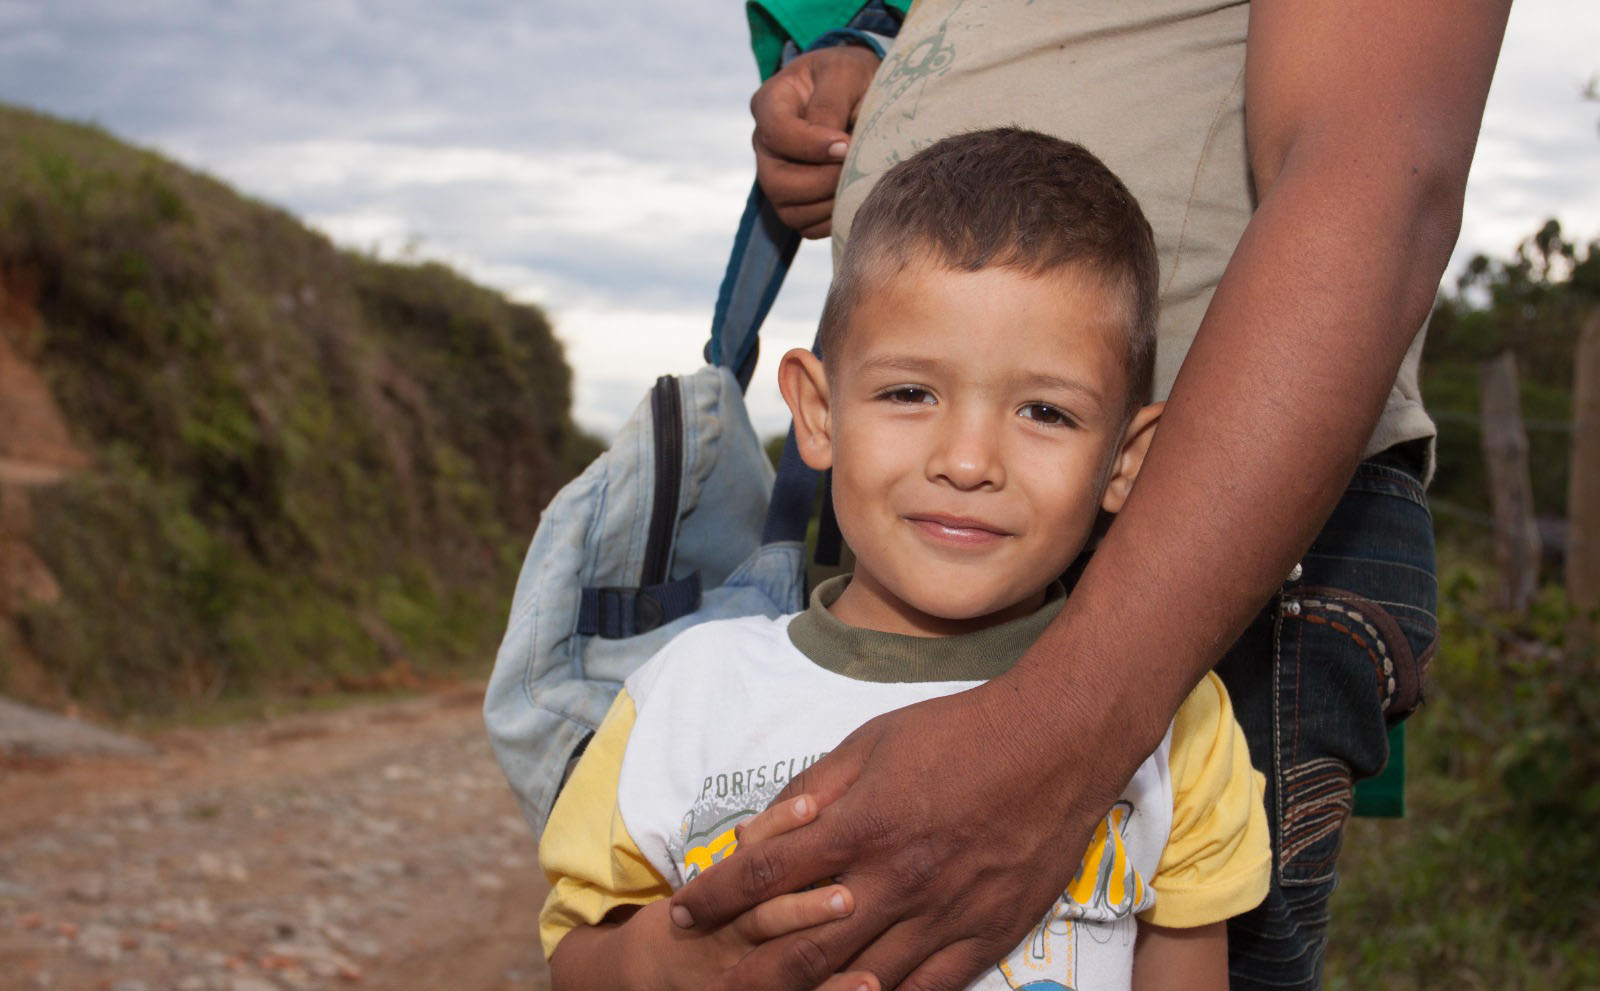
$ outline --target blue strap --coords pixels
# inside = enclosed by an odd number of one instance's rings
[[[705,357],[709,363],[733,370],[742,389],[747,387],[756,363],[759,328],[774,301],[802,237],[783,223],[758,184],[752,186],[719,292]]]
[[[805,464],[799,455],[794,428],[791,424],[778,466],[762,536],[763,545],[785,541],[804,542],[817,489],[819,473]]]
[[[840,563],[843,544],[842,535],[834,511],[831,486],[832,482],[831,470],[823,476],[823,490],[814,555],[815,563],[824,566],[835,566]]]
[[[580,635],[600,637],[606,639],[620,639],[647,632],[695,611],[700,606],[701,592],[699,574],[695,573],[685,578],[642,588],[613,587],[587,588],[582,589],[576,631]]]
[[[757,361],[759,328],[775,299],[802,237],[782,222],[757,182],[752,186],[719,293],[705,356],[709,363],[732,369],[742,390],[747,388]],[[820,475],[800,458],[792,424],[777,469],[761,543],[805,540]],[[786,63],[800,52],[791,40],[785,44],[781,60]],[[852,23],[852,27],[893,34],[876,23]]]

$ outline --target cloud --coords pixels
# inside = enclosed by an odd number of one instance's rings
[[[271,4],[198,0],[74,0],[68,3],[7,5],[0,9],[0,94],[75,118],[97,119],[123,135],[198,143],[248,144],[313,137],[402,138],[429,143],[528,148],[612,148],[687,162],[711,149],[725,148],[730,162],[743,157],[744,105],[755,72],[742,47],[742,19],[736,6],[674,5],[622,0],[599,16],[591,5],[570,0],[512,3],[484,0],[443,4],[426,0],[283,0]]]
[[[480,146],[435,146],[362,140],[333,139],[248,146],[212,156],[217,168],[270,199],[293,199],[324,216],[365,203],[388,203],[409,213],[420,212],[440,228],[470,227],[474,237],[496,238],[508,230],[522,237],[602,236],[623,245],[651,244],[656,251],[670,250],[671,238],[732,230],[750,183],[748,171],[727,168],[691,170],[667,163],[633,159],[607,151],[552,153]]]
[[[1580,99],[1583,82],[1600,69],[1600,19],[1591,0],[1545,0],[1538,4],[1513,4],[1468,187],[1462,234],[1450,268],[1455,273],[1476,252],[1503,258],[1550,217],[1560,218],[1569,236],[1586,240],[1600,237],[1600,185],[1593,180],[1600,172],[1600,105]]]
[[[248,194],[285,207],[351,248],[434,258],[549,311],[574,363],[578,419],[603,433],[619,424],[658,373],[695,366],[751,174],[747,101],[755,82],[740,4],[616,0],[601,11],[585,0],[276,0],[56,0],[0,0],[0,98],[85,121],[214,173]],[[1591,0],[1538,0],[1514,6],[1473,172],[1454,269],[1477,251],[1503,257],[1548,216],[1558,216],[1572,237],[1600,237],[1600,105],[1579,102],[1577,88],[1600,67],[1600,19]],[[769,373],[784,346],[809,343],[827,279],[827,249],[815,244],[804,251],[775,310],[751,403],[764,432],[785,422]]]
[[[576,381],[574,418],[590,429],[607,437],[617,431],[658,374],[689,373],[702,365],[701,350],[709,335],[712,307],[709,299],[703,307],[683,310],[642,309],[608,306],[580,306],[558,310],[553,315],[570,363],[589,372]],[[746,399],[758,435],[764,437],[786,431],[789,417],[776,386],[776,366],[781,355],[790,348],[809,346],[814,334],[814,321],[773,317],[762,330],[760,359]]]

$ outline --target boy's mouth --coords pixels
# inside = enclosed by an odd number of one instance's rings
[[[904,518],[926,536],[944,542],[967,544],[983,543],[1011,536],[1009,531],[983,520],[939,514],[916,514]]]

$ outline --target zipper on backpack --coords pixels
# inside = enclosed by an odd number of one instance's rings
[[[655,449],[655,476],[654,497],[641,578],[641,587],[664,584],[668,576],[672,538],[678,515],[683,453],[683,415],[680,385],[676,377],[668,375],[659,377],[652,390],[651,399]]]

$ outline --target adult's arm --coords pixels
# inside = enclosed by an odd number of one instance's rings
[[[878,973],[885,985],[928,990],[960,987],[1012,947],[1069,883],[1094,823],[1161,736],[1184,694],[1235,638],[1308,546],[1343,489],[1377,420],[1408,342],[1428,311],[1457,234],[1465,182],[1508,9],[1508,0],[1300,2],[1255,0],[1250,19],[1247,64],[1247,132],[1259,206],[1229,264],[1180,374],[1136,488],[1059,617],[1012,671],[979,688],[879,717],[853,735],[795,785],[824,803],[815,824],[741,851],[673,897],[676,921],[713,924],[776,892],[833,875],[852,889],[858,906],[851,918],[766,944],[738,967],[729,986],[808,988],[844,964]]]

